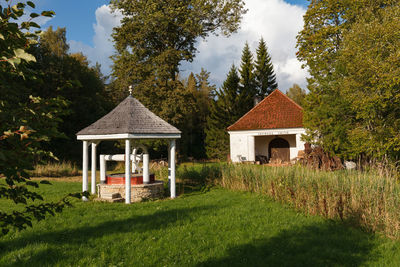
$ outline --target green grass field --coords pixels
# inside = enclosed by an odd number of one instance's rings
[[[366,233],[354,228],[316,216],[308,216],[272,201],[267,197],[252,193],[235,192],[217,188],[188,193],[173,200],[165,200],[128,205],[117,203],[74,202],[74,207],[66,209],[63,213],[34,224],[33,228],[18,232],[12,232],[0,239],[0,266],[6,266],[339,266],[382,265],[397,266],[400,261],[400,242]],[[73,182],[53,182],[53,186],[43,185],[40,190],[47,200],[55,200],[67,193],[79,191],[82,184]],[[0,209],[5,210],[10,208],[9,202],[1,200]]]

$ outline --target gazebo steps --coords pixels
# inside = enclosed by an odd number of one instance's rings
[[[114,199],[121,198],[121,194],[119,193],[115,193],[112,192],[108,193],[103,193],[101,197],[101,198],[110,199]]]
[[[113,202],[124,202],[125,200],[126,199],[122,198],[120,193],[103,193],[101,196],[101,197],[96,198],[96,201],[102,201],[115,203]]]
[[[108,198],[95,198],[94,201],[105,202],[109,202],[113,203],[120,202],[125,202],[125,199],[123,198],[116,198],[112,199]]]

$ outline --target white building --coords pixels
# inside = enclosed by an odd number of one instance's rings
[[[298,156],[299,151],[304,150],[304,143],[301,139],[301,135],[305,133],[303,126],[303,109],[287,96],[278,90],[275,90],[236,122],[227,129],[230,136],[230,155],[232,162],[249,161],[256,161],[256,158],[266,158],[271,162],[288,162],[294,159]]]

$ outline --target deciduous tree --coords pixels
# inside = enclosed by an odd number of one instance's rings
[[[182,61],[192,61],[196,52],[196,42],[201,38],[205,38],[209,35],[221,33],[225,35],[229,35],[238,29],[241,18],[245,11],[243,0],[229,0],[225,1],[213,0],[179,0],[163,1],[153,0],[123,1],[116,0],[111,2],[112,7],[121,11],[124,16],[121,22],[121,26],[114,29],[113,38],[115,42],[116,53],[113,57],[114,64],[112,74],[115,78],[113,84],[113,89],[125,92],[129,85],[134,84],[134,96],[153,112],[178,128],[184,129],[187,121],[186,116],[195,105],[192,96],[179,79],[179,67]],[[183,139],[189,136],[183,133]],[[120,97],[127,96],[123,92]]]
[[[69,54],[65,28],[58,28],[54,30],[50,27],[40,35],[39,43],[32,51],[38,61],[32,66],[37,73],[38,83],[33,83],[31,88],[38,96],[45,97],[61,97],[68,102],[67,112],[59,118],[63,120],[63,123],[59,125],[58,130],[65,135],[61,138],[53,139],[48,147],[59,159],[77,161],[81,159],[80,144],[76,140],[76,132],[97,120],[108,112],[113,106],[105,89],[104,81],[98,68],[89,66],[89,61],[82,53]]]
[[[348,133],[353,127],[352,122],[349,118],[354,117],[354,110],[350,109],[351,103],[342,93],[340,81],[341,77],[338,62],[338,58],[343,48],[343,37],[346,32],[353,30],[353,26],[363,14],[365,10],[369,10],[372,14],[387,6],[397,4],[398,0],[380,0],[376,1],[362,0],[346,0],[342,1],[326,0],[312,0],[304,17],[304,27],[297,37],[298,57],[308,69],[311,76],[308,80],[308,93],[304,106],[304,125],[307,129],[308,140],[322,145],[327,152],[345,157],[352,157],[349,150],[350,146]]]
[[[28,50],[36,41],[37,33],[31,33],[32,28],[40,27],[30,19],[41,16],[51,16],[55,13],[46,10],[40,14],[30,13],[28,21],[20,21],[25,13],[26,4],[34,8],[34,3],[30,1],[24,3],[18,2],[11,6],[11,1],[6,0],[4,6],[0,6],[0,177],[4,177],[5,183],[0,183],[0,198],[5,198],[13,201],[15,205],[8,211],[0,211],[0,228],[3,234],[7,233],[11,228],[23,229],[32,225],[33,220],[42,220],[49,214],[62,211],[64,207],[71,204],[66,197],[56,203],[34,202],[36,200],[42,200],[42,196],[30,189],[40,185],[36,182],[31,181],[27,170],[32,169],[34,160],[38,156],[47,155],[51,157],[51,153],[42,150],[42,143],[57,135],[57,119],[65,106],[64,102],[58,98],[45,98],[39,97],[32,92],[31,85],[38,82],[37,74],[31,65],[37,60]]]
[[[308,136],[307,140],[323,145],[325,150],[335,154],[340,155],[348,145],[347,138],[347,132],[348,124],[343,118],[347,111],[347,105],[346,100],[341,97],[333,76],[334,72],[334,65],[339,51],[341,47],[343,31],[348,28],[351,22],[354,18],[354,1],[336,1],[330,0],[326,1],[312,0],[304,17],[304,27],[297,37],[298,56],[299,60],[305,62],[311,76],[308,80],[308,86],[309,92],[304,105],[304,126],[306,127]]]
[[[338,74],[338,84],[343,98],[348,99],[351,111],[347,116],[352,126],[348,131],[350,147],[349,153],[354,156],[362,156],[382,162],[398,162],[400,155],[400,139],[399,135],[400,129],[400,50],[400,4],[383,6],[378,11],[367,7],[348,31],[343,34],[343,43],[336,67]]]
[[[304,102],[304,100],[307,94],[305,90],[301,88],[298,84],[293,84],[293,85],[286,93],[286,95],[298,104],[298,105],[303,106]]]

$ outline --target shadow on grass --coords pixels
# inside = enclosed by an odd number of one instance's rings
[[[144,233],[148,231],[163,229],[169,227],[178,221],[181,223],[193,220],[194,215],[211,210],[216,211],[219,207],[213,206],[201,206],[201,207],[174,209],[163,211],[159,211],[152,214],[132,217],[120,220],[113,219],[112,217],[107,221],[94,226],[86,226],[70,229],[65,229],[57,231],[33,233],[23,237],[12,240],[0,242],[0,257],[5,256],[5,254],[22,249],[28,245],[33,244],[52,244],[62,246],[64,245],[73,246],[77,249],[91,239],[97,239],[113,234],[134,232],[139,233]],[[52,247],[38,252],[27,257],[22,258],[18,258],[8,266],[29,266],[33,261],[35,265],[53,265],[58,263],[62,263],[63,259],[68,258],[68,252]],[[82,257],[85,251],[82,251]]]
[[[221,178],[221,166],[218,164],[200,164],[190,166],[184,165],[178,168],[177,177],[180,182],[177,183],[177,191],[179,195],[184,197],[206,193],[210,191],[210,188],[212,188],[215,180]]]
[[[291,229],[283,231],[279,234],[269,239],[254,240],[251,244],[246,244],[229,248],[227,249],[225,257],[218,259],[211,259],[196,265],[199,266],[358,266],[367,261],[373,261],[379,258],[379,255],[371,252],[374,246],[373,240],[372,236],[355,229],[349,228],[338,223],[331,222],[327,222],[322,224],[314,225],[296,229]]]

